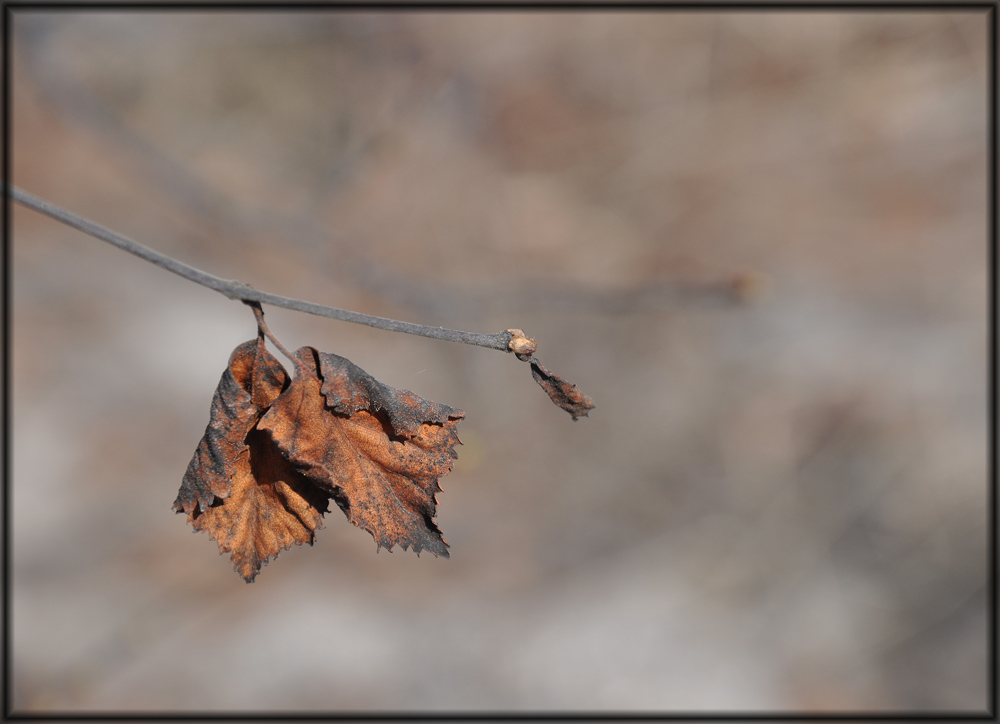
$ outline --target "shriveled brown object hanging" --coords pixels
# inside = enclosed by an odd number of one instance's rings
[[[544,367],[539,361],[531,357],[530,361],[533,378],[545,391],[554,403],[571,414],[574,421],[580,417],[588,416],[589,411],[596,407],[595,403],[574,384],[566,380]]]
[[[415,551],[428,550],[438,556],[449,557],[447,546],[432,519],[435,514],[439,477],[451,471],[455,457],[454,446],[460,443],[455,428],[464,415],[462,411],[424,399],[409,391],[399,390],[379,382],[345,358],[304,347],[295,352],[297,360],[295,379],[262,419],[259,428],[268,432],[290,461],[318,487],[334,497],[351,522],[371,533],[379,548],[397,544]]]
[[[292,380],[259,338],[237,346],[213,398],[209,425],[190,463],[173,508],[186,514],[195,529],[207,531],[223,553],[230,553],[236,570],[248,582],[252,582],[262,566],[290,546],[311,543],[332,498],[354,524],[371,532],[379,547],[397,545],[448,557],[447,546],[434,522],[439,477],[450,472],[459,440],[454,429],[465,413],[379,382],[346,359],[305,347],[295,352],[296,370]]]

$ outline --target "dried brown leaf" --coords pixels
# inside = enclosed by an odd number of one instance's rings
[[[545,391],[554,403],[571,414],[574,420],[587,416],[590,410],[596,407],[595,403],[574,384],[567,381],[544,367],[537,359],[531,358],[530,360],[533,378]]]
[[[247,436],[248,447],[238,457],[230,496],[202,512],[198,508],[188,516],[195,530],[204,530],[218,543],[221,553],[230,552],[236,571],[248,582],[252,582],[263,565],[294,544],[313,543],[315,530],[322,527],[322,517],[328,510],[328,494],[313,485],[287,461],[265,433],[254,428]]]
[[[288,459],[316,485],[334,497],[351,522],[371,533],[379,548],[397,545],[419,552],[426,549],[439,556],[448,557],[447,545],[434,521],[439,477],[450,472],[455,457],[454,446],[460,442],[454,429],[465,413],[379,382],[345,358],[304,347],[296,351],[296,373],[289,387],[272,405],[257,427],[268,432]]]
[[[190,513],[196,504],[204,511],[217,498],[223,499],[229,497],[237,459],[246,448],[246,436],[274,400],[289,383],[288,375],[280,363],[267,351],[261,338],[239,344],[231,354],[228,366],[223,374],[212,400],[209,424],[185,473],[179,494],[174,503],[174,509]]]
[[[239,345],[234,351],[213,398],[209,425],[190,463],[173,506],[176,511],[186,513],[195,530],[205,530],[218,544],[221,552],[230,554],[236,570],[247,582],[251,582],[264,564],[292,545],[313,542],[313,531],[322,526],[322,515],[328,511],[328,495],[314,486],[286,460],[268,436],[256,429],[258,421],[290,382],[284,367],[266,350],[262,338]]]

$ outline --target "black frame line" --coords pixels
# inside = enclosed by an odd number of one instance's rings
[[[162,12],[223,11],[227,12],[296,11],[493,11],[710,12],[809,11],[842,12],[873,11],[887,12],[986,11],[987,17],[988,51],[987,88],[987,153],[988,233],[986,254],[989,283],[987,344],[988,445],[988,562],[987,609],[989,699],[987,712],[919,711],[796,712],[788,711],[693,711],[671,712],[618,711],[447,711],[427,712],[377,711],[331,712],[235,712],[200,710],[169,712],[123,711],[14,711],[13,706],[12,614],[10,605],[12,560],[11,453],[12,446],[10,349],[11,337],[11,198],[5,193],[2,200],[2,269],[3,289],[2,334],[3,348],[3,446],[0,452],[4,483],[2,493],[3,516],[2,597],[3,674],[0,716],[5,721],[121,721],[132,720],[167,721],[208,720],[231,721],[609,721],[965,721],[997,721],[998,709],[998,586],[997,567],[1000,556],[997,537],[998,505],[997,476],[1000,464],[997,446],[998,387],[997,380],[998,351],[997,320],[1000,304],[997,286],[998,241],[997,122],[998,7],[996,2],[886,1],[878,2],[741,2],[719,1],[665,3],[649,2],[482,2],[343,2],[248,2],[240,3],[180,1],[176,2],[83,2],[10,0],[0,8],[0,34],[3,43],[2,92],[0,98],[3,128],[2,147],[3,189],[11,183],[11,108],[12,16],[15,11],[69,11]]]
[[[907,11],[918,12],[941,11],[989,11],[997,5],[990,0],[957,0],[953,3],[940,0],[878,0],[873,2],[824,0],[812,2],[800,0],[779,0],[755,1],[714,0],[673,2],[624,0],[618,3],[605,0],[564,1],[542,0],[535,2],[528,0],[487,0],[471,3],[466,0],[424,2],[420,0],[409,2],[374,0],[367,2],[352,0],[348,2],[304,2],[300,0],[284,3],[267,0],[238,2],[183,0],[151,0],[145,3],[134,0],[113,1],[29,0],[9,0],[3,4],[8,9],[80,12],[84,11],[111,12],[162,12],[167,11],[258,12],[321,11],[336,12],[381,11],[436,12],[446,10],[466,12],[495,11],[568,11],[632,12],[643,11],[668,12],[722,12],[790,11],[799,12]]]

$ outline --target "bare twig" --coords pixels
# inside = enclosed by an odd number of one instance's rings
[[[349,310],[331,307],[260,291],[238,280],[226,280],[174,259],[113,231],[15,187],[8,185],[8,194],[15,201],[187,279],[220,293],[231,299],[247,303],[256,302],[382,329],[489,348],[508,352],[512,334],[508,331],[492,334],[475,333],[417,324],[369,315]]]

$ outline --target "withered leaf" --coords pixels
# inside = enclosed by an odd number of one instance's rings
[[[209,424],[190,463],[173,508],[186,514],[195,529],[207,531],[223,553],[230,553],[236,570],[248,582],[252,582],[263,565],[293,544],[312,543],[332,496],[352,523],[369,531],[380,548],[396,545],[448,557],[447,546],[434,522],[439,477],[451,471],[458,439],[455,428],[465,413],[379,382],[346,359],[305,347],[296,352],[296,373],[293,379],[267,350],[262,337],[236,347],[213,397]]]
[[[265,433],[254,428],[247,436],[247,448],[238,457],[230,496],[202,512],[196,508],[189,516],[194,528],[207,531],[212,539],[217,540],[221,553],[230,552],[235,569],[248,582],[252,582],[263,565],[294,544],[313,543],[315,530],[322,527],[322,517],[328,510],[328,495],[314,486],[286,460]]]
[[[571,414],[574,420],[588,415],[589,411],[596,407],[595,403],[574,384],[569,382],[547,369],[536,359],[532,357],[530,361],[533,378],[545,391],[554,403]]]
[[[213,398],[209,425],[190,463],[173,506],[176,511],[186,513],[195,530],[205,530],[218,544],[221,552],[230,554],[236,570],[248,582],[252,582],[263,565],[293,544],[312,543],[314,531],[322,525],[322,515],[328,511],[328,495],[314,486],[285,459],[266,434],[255,428],[261,417],[289,384],[289,378],[283,367],[265,348],[263,338],[240,344],[234,351]]]
[[[455,457],[454,446],[460,442],[454,428],[465,415],[462,411],[423,399],[411,392],[390,387],[378,381],[346,359],[305,346],[295,353],[297,360],[295,378],[260,421],[258,428],[267,431],[290,462],[317,486],[333,497],[352,523],[370,532],[379,548],[397,545],[419,552],[426,549],[438,556],[448,557],[447,545],[434,521],[439,477],[450,472]]]
[[[190,513],[196,502],[203,512],[217,498],[229,497],[238,457],[247,447],[245,441],[247,435],[267,409],[289,383],[288,375],[280,363],[266,350],[262,337],[238,345],[231,354],[228,366],[223,374],[212,399],[209,425],[186,471],[178,497],[174,504],[175,509]]]

